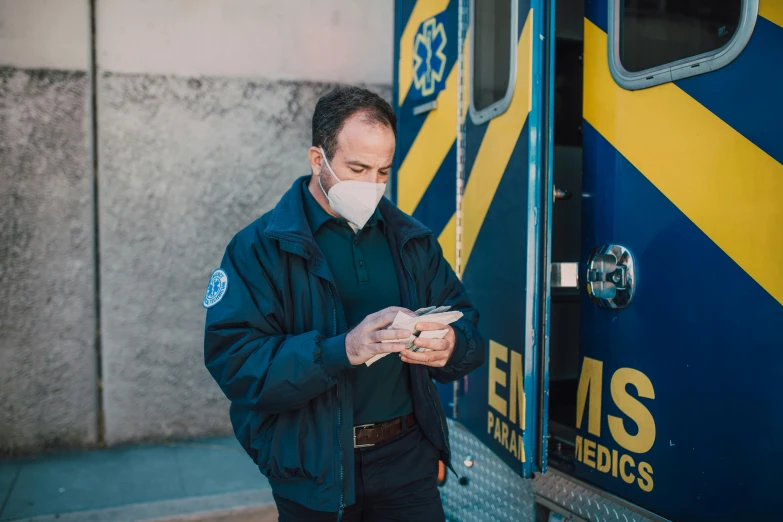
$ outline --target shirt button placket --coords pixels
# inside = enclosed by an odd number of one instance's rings
[[[362,250],[359,244],[358,239],[355,239],[353,245],[354,254],[354,258],[356,265],[357,280],[361,283],[369,281],[369,278],[366,267],[364,262]]]

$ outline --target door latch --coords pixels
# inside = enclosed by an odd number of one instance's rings
[[[578,267],[578,263],[574,262],[556,262],[551,264],[551,288],[573,288],[575,289],[579,287]]]
[[[588,259],[586,279],[587,285],[587,291],[594,303],[604,308],[617,309],[625,308],[631,303],[634,296],[636,284],[636,263],[630,251],[621,245],[606,244],[595,248]]]

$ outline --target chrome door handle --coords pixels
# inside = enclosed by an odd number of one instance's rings
[[[637,266],[633,256],[627,248],[619,245],[606,244],[595,248],[588,259],[586,277],[588,294],[596,305],[604,308],[617,309],[624,308],[631,304],[635,293],[637,273]]]

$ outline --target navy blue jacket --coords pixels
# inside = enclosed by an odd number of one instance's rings
[[[220,267],[227,273],[228,285],[222,300],[207,310],[204,347],[206,367],[231,403],[230,418],[238,440],[269,481],[276,494],[315,510],[336,511],[354,503],[353,409],[349,376],[351,370],[343,347],[347,326],[329,267],[314,240],[304,212],[301,186],[309,177],[299,178],[272,210],[238,233],[228,244]],[[450,305],[464,313],[464,317],[454,324],[457,341],[452,357],[443,369],[409,364],[415,416],[426,436],[441,452],[441,459],[451,464],[446,419],[432,379],[445,384],[460,378],[484,363],[485,345],[477,330],[478,315],[461,284],[444,257],[433,232],[383,198],[379,208],[387,225],[387,235],[401,286],[402,306],[412,309],[434,305]]]

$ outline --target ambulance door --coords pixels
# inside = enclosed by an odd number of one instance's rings
[[[783,408],[777,386],[783,374],[783,238],[783,142],[777,129],[783,119],[783,73],[774,57],[783,54],[783,14],[779,0],[711,0],[680,2],[629,0],[589,0],[585,3],[582,222],[580,365],[576,402],[575,476],[674,521],[778,519],[783,502],[779,491]]]
[[[545,52],[545,16],[542,0],[397,0],[395,22],[395,83],[393,98],[399,119],[394,196],[398,206],[434,230],[452,267],[461,276],[481,315],[480,328],[489,345],[484,365],[454,386],[438,386],[447,414],[467,428],[524,477],[542,468],[544,452],[546,332],[542,325],[542,311],[546,306],[545,271],[539,270],[548,247],[543,225],[550,210],[542,201],[551,184],[546,161],[548,139]]]
[[[488,344],[486,363],[463,381],[458,400],[457,419],[524,478],[545,467],[546,380],[545,329],[541,325],[545,307],[543,257],[547,249],[544,225],[549,211],[543,197],[551,184],[546,162],[548,138],[546,84],[546,16],[542,2],[523,0],[476,0],[470,3],[464,62],[464,87],[460,118],[461,199],[458,220],[458,267],[468,291],[481,314],[480,329]]]

